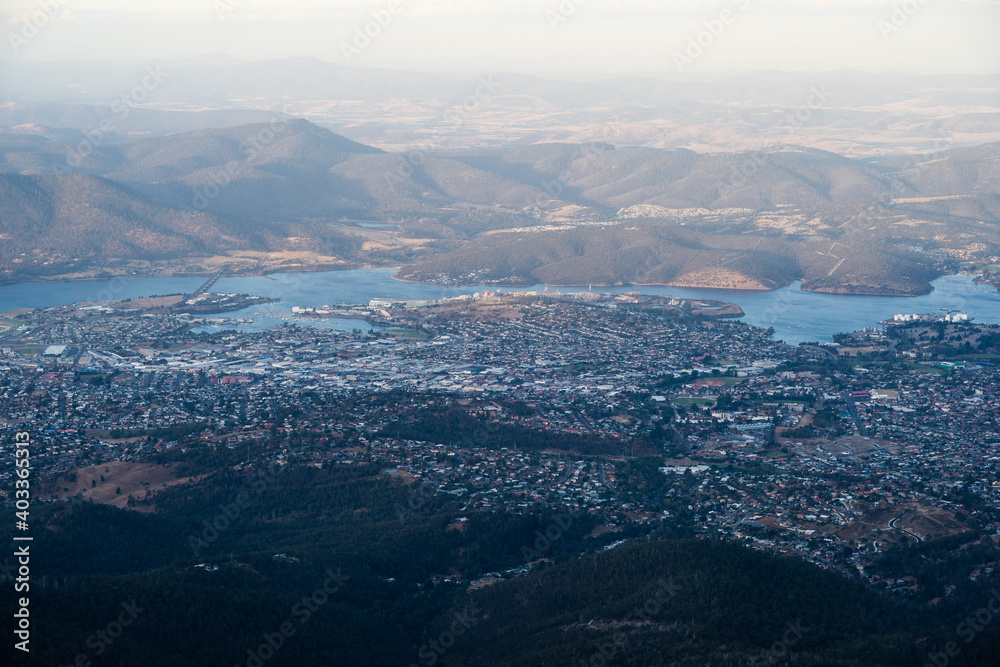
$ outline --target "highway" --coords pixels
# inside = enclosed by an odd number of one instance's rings
[[[226,271],[228,267],[224,267],[213,275],[195,291],[186,297],[185,301],[192,299],[207,291]]]

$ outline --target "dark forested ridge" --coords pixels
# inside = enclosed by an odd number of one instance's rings
[[[612,536],[592,537],[593,518],[552,508],[525,515],[467,513],[463,530],[453,528],[460,504],[381,473],[378,466],[359,464],[317,468],[222,469],[194,483],[159,491],[152,514],[80,502],[37,506],[31,597],[35,629],[32,654],[15,656],[9,641],[3,646],[4,664],[63,665],[79,660],[124,667],[178,665],[253,665],[263,654],[272,665],[555,665],[604,664],[615,665],[760,664],[917,665],[950,638],[948,631],[981,601],[971,590],[938,607],[886,597],[860,583],[793,558],[768,555],[737,544],[689,539],[681,521],[663,522],[652,536],[603,552]],[[951,665],[990,665],[1000,636],[993,627],[976,638]],[[470,581],[501,571],[507,580],[473,591],[447,582],[450,576]],[[191,459],[192,471],[212,468],[208,460]],[[956,545],[921,550],[938,558]],[[2,597],[10,603],[12,588],[4,585]],[[887,560],[886,573],[901,565]]]
[[[632,665],[673,664],[784,664],[792,654],[797,664],[919,664],[919,649],[905,638],[921,628],[918,616],[881,598],[859,585],[788,558],[769,557],[742,547],[708,541],[665,540],[625,547],[566,563],[503,586],[491,587],[470,598],[488,621],[474,629],[461,649],[467,652],[469,664],[588,664],[594,654],[612,655],[612,664]]]

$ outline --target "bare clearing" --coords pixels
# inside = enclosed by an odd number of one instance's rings
[[[191,477],[177,478],[172,466],[125,462],[111,462],[82,468],[76,471],[76,482],[70,482],[63,477],[54,483],[50,481],[42,486],[40,493],[43,497],[57,496],[61,501],[80,493],[84,499],[121,508],[126,507],[129,495],[139,499],[145,498],[148,490],[151,494],[162,489],[184,483],[195,478]],[[141,511],[152,511],[154,506],[142,506]]]

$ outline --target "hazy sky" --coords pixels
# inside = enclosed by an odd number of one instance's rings
[[[335,2],[291,0],[0,0],[0,20],[5,34],[0,51],[2,60],[167,60],[220,52],[245,60],[310,55],[341,64],[402,69],[520,71],[529,73],[752,70],[756,69],[823,70],[842,68],[923,73],[1000,73],[1000,0],[547,0],[339,0]],[[372,11],[380,14],[386,26],[368,25],[373,37],[368,45],[355,32],[373,20]],[[38,27],[24,24],[33,18]]]

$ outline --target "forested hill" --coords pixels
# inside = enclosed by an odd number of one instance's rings
[[[35,631],[31,654],[14,656],[10,641],[1,649],[4,665],[72,665],[78,657],[111,667],[250,665],[264,653],[267,665],[563,665],[598,664],[594,656],[610,650],[606,665],[915,665],[943,645],[968,608],[961,593],[936,607],[889,598],[853,580],[793,558],[770,556],[738,544],[685,539],[687,529],[679,522],[660,522],[651,539],[625,532],[594,536],[594,517],[544,509],[528,514],[462,512],[457,501],[403,483],[370,464],[323,468],[233,469],[233,452],[190,451],[169,457],[180,475],[196,474],[197,481],[163,490],[125,510],[89,503],[39,505],[32,514],[36,526],[31,597]],[[1000,636],[992,627],[964,649],[956,665],[993,665]],[[501,571],[507,580],[477,589],[446,582],[456,576],[468,582]],[[108,640],[108,626],[125,611],[128,624]],[[12,603],[13,587],[4,586],[0,600]],[[13,521],[11,509],[0,512],[0,520]],[[456,529],[456,516],[465,516],[464,528]],[[629,543],[604,551],[619,538]],[[938,557],[930,544],[923,552]]]
[[[594,144],[546,144],[490,149],[391,153],[356,142],[304,120],[275,116],[271,122],[162,134],[116,141],[0,132],[0,277],[8,281],[47,276],[143,272],[210,272],[225,263],[236,273],[306,266],[401,266],[406,279],[447,283],[654,284],[767,289],[801,278],[806,289],[867,294],[914,294],[928,291],[930,281],[960,261],[989,261],[1000,245],[1000,200],[997,169],[998,143],[925,156],[856,160],[823,150],[785,147],[748,153],[713,153]]]

